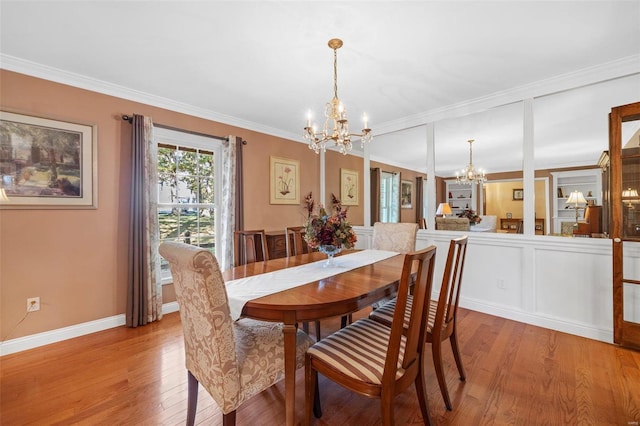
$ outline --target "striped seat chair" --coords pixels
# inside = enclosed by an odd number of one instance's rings
[[[405,255],[404,263],[397,296],[397,309],[390,327],[368,318],[361,319],[316,343],[307,352],[305,366],[305,409],[306,423],[310,424],[318,373],[354,392],[381,400],[381,415],[383,425],[392,425],[394,421],[394,398],[412,384],[416,386],[419,403],[425,424],[431,424],[427,403],[421,367],[421,352],[424,346],[427,312],[429,306],[435,256],[435,247],[431,246],[423,250]],[[413,301],[407,332],[403,332],[405,309],[411,283],[412,267],[416,267],[416,281],[414,286]]]
[[[244,319],[233,321],[230,314],[226,289],[216,258],[208,250],[181,243],[165,242],[160,245],[159,252],[170,264],[182,324],[188,382],[187,425],[193,425],[195,420],[199,382],[208,391],[223,413],[223,425],[234,425],[237,408],[250,398],[276,383],[284,377],[284,347],[283,324]],[[304,354],[314,341],[299,329],[296,339],[296,367],[304,365]]]
[[[456,320],[463,269],[466,255],[467,242],[468,236],[450,240],[448,253],[439,296],[437,303],[433,301],[429,304],[428,319],[426,334],[426,341],[432,344],[432,355],[439,386],[447,409],[451,410],[452,406],[445,380],[442,359],[442,342],[448,338],[450,341],[454,357],[460,376],[460,381],[465,381],[466,378],[459,351],[459,347],[456,330]],[[369,318],[386,325],[393,323],[396,306],[396,298],[388,302],[371,313]],[[404,329],[408,330],[413,299],[409,296],[405,310]]]

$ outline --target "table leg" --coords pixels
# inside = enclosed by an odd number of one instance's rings
[[[295,398],[296,352],[296,341],[297,327],[294,320],[293,324],[285,323],[283,331],[284,333],[284,343],[285,395],[285,415],[286,425],[291,426],[295,425]]]

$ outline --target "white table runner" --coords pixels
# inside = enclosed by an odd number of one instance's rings
[[[397,252],[378,250],[365,250],[333,258],[336,266],[330,267],[324,267],[326,259],[307,264],[234,280],[226,282],[226,287],[231,314],[234,321],[240,318],[243,307],[247,301],[268,295],[319,280],[367,265],[395,256]]]

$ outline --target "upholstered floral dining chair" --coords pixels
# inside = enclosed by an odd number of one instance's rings
[[[283,324],[244,319],[233,321],[230,315],[226,290],[217,259],[207,250],[181,243],[165,242],[160,246],[160,254],[169,262],[177,298],[183,330],[188,376],[188,401],[187,424],[194,425],[199,383],[209,392],[222,411],[224,425],[234,425],[237,410],[245,401],[284,378],[284,351]],[[296,339],[296,367],[303,367],[305,353],[314,341],[299,329]]]

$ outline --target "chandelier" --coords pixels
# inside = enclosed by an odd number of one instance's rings
[[[349,128],[349,124],[346,114],[346,109],[338,97],[337,90],[337,51],[343,44],[342,40],[338,39],[330,39],[328,45],[334,52],[334,96],[332,100],[325,105],[325,118],[324,125],[321,132],[317,133],[315,126],[311,124],[311,117],[309,112],[303,135],[305,141],[309,142],[309,148],[318,153],[322,150],[326,153],[326,144],[332,140],[335,146],[339,147],[340,152],[345,155],[352,149],[351,137],[361,137],[361,146],[364,147],[364,143],[372,140],[371,130],[368,126],[368,120],[366,115],[363,117],[364,125],[361,133],[350,133]]]
[[[486,175],[484,171],[480,169],[476,170],[474,167],[472,159],[472,143],[475,141],[472,139],[468,140],[469,146],[469,163],[466,168],[462,170],[462,176],[456,171],[456,182],[463,184],[470,184],[477,183],[482,184],[487,180]]]

